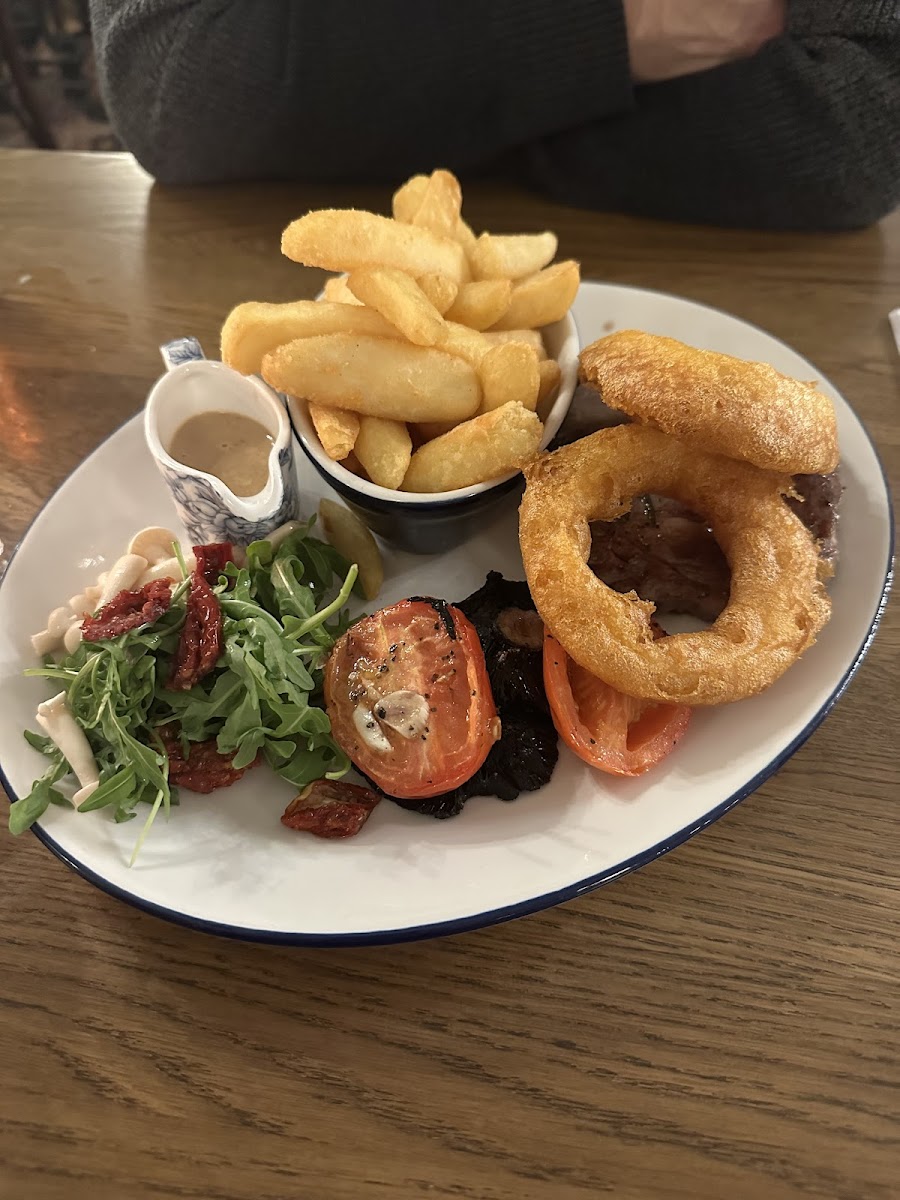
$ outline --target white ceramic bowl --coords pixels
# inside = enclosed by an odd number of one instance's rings
[[[361,478],[327,456],[314,429],[305,400],[290,397],[288,401],[289,416],[300,445],[317,472],[376,533],[403,549],[418,553],[440,553],[458,544],[475,531],[485,510],[520,486],[521,473],[516,471],[464,488],[433,493],[412,493],[382,487]],[[544,449],[556,435],[568,411],[577,381],[580,340],[574,318],[569,313],[564,319],[544,328],[543,333],[548,355],[559,362],[561,374],[558,392],[547,416],[541,445]]]

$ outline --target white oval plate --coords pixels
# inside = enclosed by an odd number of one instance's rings
[[[551,785],[512,804],[477,797],[453,820],[437,821],[382,802],[359,835],[345,842],[326,842],[285,829],[278,821],[293,789],[261,768],[236,786],[208,797],[187,795],[168,823],[158,819],[134,869],[127,866],[139,821],[117,826],[102,813],[83,815],[52,807],[34,832],[48,848],[96,886],[159,916],[221,935],[268,942],[342,944],[400,941],[462,931],[520,916],[578,896],[656,858],[708,825],[765,781],[809,737],[842,692],[871,640],[888,589],[892,543],[891,508],[883,472],[867,434],[847,403],[823,380],[837,407],[845,490],[841,520],[841,564],[832,588],[834,615],[816,645],[767,694],[736,705],[697,711],[687,738],[664,764],[642,780],[620,780],[592,771],[563,748]],[[26,794],[43,761],[21,738],[47,686],[20,673],[32,660],[29,639],[50,609],[82,589],[142,525],[175,523],[173,506],[144,444],[139,416],[108,438],[66,481],[35,520],[10,564],[0,588],[0,686],[5,701],[0,746],[3,781],[12,797]],[[812,380],[821,374],[786,345],[729,315],[668,295],[617,286],[585,284],[574,307],[583,345],[613,328],[637,327],[749,359],[765,360],[789,375]],[[490,568],[521,579],[514,498],[474,541],[438,559],[388,554],[383,603],[422,592],[459,600],[480,585]],[[301,492],[311,511],[324,487],[299,454]]]

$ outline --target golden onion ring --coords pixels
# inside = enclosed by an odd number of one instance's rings
[[[832,401],[814,386],[785,376],[766,363],[750,362],[719,353],[697,349],[673,339],[627,329],[603,338],[584,348],[580,356],[581,378],[599,388],[605,404],[704,450],[753,463],[760,468],[796,474],[832,472],[839,460],[835,410]]]
[[[811,535],[783,501],[791,479],[685,445],[652,428],[630,424],[599,432],[549,454],[539,455],[525,470],[527,484],[520,511],[520,544],[533,600],[547,627],[576,663],[625,694],[651,701],[707,706],[747,698],[767,688],[810,646],[830,615],[830,600],[818,577],[819,558]],[[613,520],[628,511],[634,496],[653,493],[673,497],[707,520],[732,570],[730,601],[709,630],[674,635],[655,641],[649,620],[656,607],[632,594],[617,593],[598,579],[587,565],[590,520]]]

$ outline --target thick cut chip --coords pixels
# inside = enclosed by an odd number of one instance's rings
[[[433,345],[441,341],[445,328],[444,320],[416,281],[404,271],[386,267],[369,267],[352,271],[348,279],[349,288],[364,304],[378,312],[410,341],[418,345]]]
[[[335,461],[344,461],[354,448],[360,429],[360,418],[354,413],[348,410],[338,409],[310,403],[308,407],[311,420],[324,450],[328,457]]]
[[[458,290],[457,284],[447,277],[438,273],[429,273],[419,277],[418,282],[421,289],[440,314],[444,315],[453,304],[457,296]]]
[[[221,332],[221,356],[223,362],[245,375],[259,373],[263,357],[279,346],[302,337],[343,332],[354,334],[361,333],[385,337],[399,337],[397,329],[380,314],[357,303],[351,305],[326,301],[303,300],[284,304],[248,302],[234,308],[226,319]]]
[[[395,489],[399,488],[409,466],[412,450],[411,439],[404,422],[363,415],[359,420],[360,429],[354,447],[355,454],[372,482],[386,488]]]
[[[549,267],[519,282],[514,286],[510,306],[505,315],[497,323],[494,328],[501,330],[525,328],[538,328],[562,319],[569,310],[576,296],[580,280],[580,271],[577,263],[571,259]]]
[[[520,341],[532,346],[536,352],[539,360],[547,359],[547,353],[541,332],[537,329],[521,329],[501,330],[493,329],[485,332],[484,337],[491,343],[495,343],[514,341]]]
[[[557,236],[551,232],[501,236],[484,233],[479,237],[471,254],[472,269],[476,279],[521,279],[534,274],[551,263],[557,251]]]
[[[495,324],[506,312],[511,301],[512,285],[509,280],[497,279],[470,282],[461,286],[454,301],[447,311],[447,318],[476,330],[484,330]]]
[[[458,283],[469,274],[469,267],[463,248],[455,239],[440,236],[423,227],[406,224],[362,210],[332,210],[313,211],[289,224],[282,236],[282,252],[294,261],[332,271],[352,271],[362,267],[389,266],[405,271],[416,277],[431,272],[442,273]]]
[[[521,342],[511,342],[491,347],[482,360],[479,369],[483,392],[482,412],[486,412],[516,401],[533,412],[537,405],[540,382],[538,359],[533,349]]]
[[[455,228],[454,235],[457,241],[459,241],[465,250],[470,263],[472,253],[477,242],[477,236],[464,219],[460,218]]]
[[[392,211],[395,219],[404,223],[428,224],[423,220],[417,220],[431,182],[431,177],[424,175],[415,175],[406,181],[394,194],[392,201]],[[463,246],[468,257],[475,246],[477,239],[472,229],[458,214],[450,235]]]
[[[440,350],[408,344],[400,340],[359,335],[336,334],[295,340],[267,354],[262,365],[263,378],[277,390],[321,404],[400,421],[462,420],[477,413],[483,393],[474,367],[460,358]]]
[[[346,275],[342,274],[328,278],[323,287],[322,299],[326,301],[334,301],[358,306],[362,303],[352,292],[348,285]]]
[[[402,487],[404,491],[430,493],[461,488],[486,481],[520,468],[536,453],[540,444],[543,427],[538,417],[518,403],[511,403],[500,408],[463,422],[447,433],[421,446],[413,455]]]
[[[537,402],[537,411],[542,420],[546,420],[547,415],[557,395],[561,377],[561,370],[558,362],[552,359],[546,359],[538,363],[540,381]]]
[[[419,210],[422,204],[429,182],[429,176],[422,174],[411,176],[394,194],[392,200],[392,210],[394,218],[401,222],[411,224]]]
[[[453,355],[461,358],[475,367],[479,367],[484,357],[494,344],[483,334],[459,323],[448,320],[441,345],[441,349]]]
[[[420,206],[412,218],[412,224],[429,229],[442,236],[453,237],[460,216],[462,196],[459,182],[451,172],[444,170],[436,170],[431,175],[424,190]]]

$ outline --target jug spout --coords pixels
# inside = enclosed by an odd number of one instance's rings
[[[228,541],[242,546],[263,538],[297,515],[298,497],[293,465],[291,428],[282,399],[259,378],[241,375],[223,363],[206,359],[196,339],[183,337],[160,348],[168,372],[156,382],[146,402],[144,423],[146,442],[168,487],[192,544]],[[271,440],[266,483],[255,495],[239,497],[217,476],[179,462],[170,452],[175,434],[186,421],[204,414],[236,414],[260,424]]]

